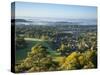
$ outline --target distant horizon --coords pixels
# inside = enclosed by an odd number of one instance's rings
[[[32,19],[37,18],[42,18],[55,19],[78,19],[89,20],[89,19],[92,20],[97,20],[97,18],[70,18],[58,17],[37,17],[25,16],[16,16],[15,19],[23,19],[27,18],[31,19],[34,18]]]
[[[66,23],[71,23],[83,25],[97,25],[97,19],[72,19],[62,18],[58,18],[44,17],[28,17],[24,18],[26,17],[22,18],[18,18],[18,17],[14,19],[19,20],[25,20],[30,22],[25,23],[27,22],[23,23],[25,24],[29,23],[27,24],[35,24],[39,25],[37,24],[41,25],[39,24],[46,25],[51,24],[59,22],[60,22],[64,23],[62,22]],[[19,24],[20,24],[24,22],[19,22]],[[17,20],[17,22],[18,22],[18,21]]]

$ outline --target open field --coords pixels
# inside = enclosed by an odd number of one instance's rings
[[[27,47],[16,50],[16,63],[21,60],[25,59],[27,57],[27,53],[31,51],[31,49],[35,44],[40,43],[47,47],[48,47],[48,51],[49,51],[51,56],[53,57],[54,56],[55,57],[61,55],[59,53],[55,53],[57,52],[51,48],[51,44],[53,44],[49,42],[51,41],[46,41],[39,39],[29,38],[25,38],[26,44],[27,42]]]

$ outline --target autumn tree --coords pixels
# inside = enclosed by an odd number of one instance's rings
[[[47,47],[44,46],[40,44],[36,44],[36,45],[32,47],[31,52],[28,52],[28,54],[25,60],[23,60],[23,62],[19,65],[15,67],[15,68],[18,73],[18,69],[20,71],[21,69],[22,73],[24,71],[30,72],[32,72],[36,71],[34,72],[39,71],[47,71],[56,70],[58,64],[52,60],[52,58],[49,54],[48,56],[49,52],[47,51]]]
[[[62,60],[65,62],[63,63],[62,64],[60,68],[60,69],[64,70],[68,70],[81,69],[86,68],[84,69],[95,68],[97,67],[97,55],[96,51],[92,50],[88,50],[86,51],[82,53],[81,53],[77,51],[76,51],[72,53],[67,57],[65,58],[67,59]]]

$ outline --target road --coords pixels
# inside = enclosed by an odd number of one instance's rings
[[[24,38],[24,40],[29,41],[49,41],[47,40],[39,39],[33,38]]]

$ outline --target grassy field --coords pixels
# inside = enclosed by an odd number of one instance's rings
[[[36,41],[26,41],[27,45],[27,47],[16,50],[16,62],[17,62],[24,59],[25,57],[26,59],[27,53],[28,51],[29,53],[32,47],[33,46],[38,42]]]
[[[51,56],[54,57],[55,62],[56,61],[61,60],[58,58],[61,58],[60,54],[55,51],[57,50],[53,50],[53,44],[49,41],[42,41],[35,39],[37,40],[32,39],[28,39],[30,38],[26,39],[27,46],[24,48],[16,50],[16,63],[17,63],[26,58],[27,57],[27,53],[31,51],[31,49],[34,45],[38,43],[42,43],[42,45],[46,46],[48,48],[48,52],[49,51]]]

